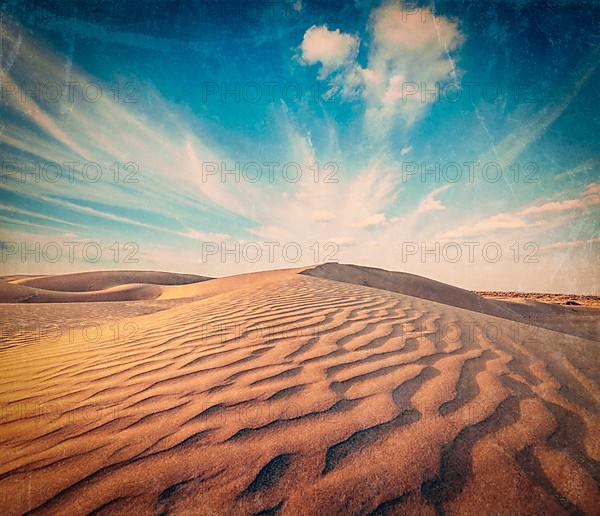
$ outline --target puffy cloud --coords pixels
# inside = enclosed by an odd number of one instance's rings
[[[428,102],[435,100],[436,96],[425,92],[435,91],[437,83],[449,78],[456,82],[456,73],[454,61],[450,54],[462,43],[463,38],[458,29],[457,24],[443,17],[437,17],[428,9],[408,8],[399,2],[385,5],[374,10],[371,16],[371,31],[373,44],[367,68],[371,71],[367,75],[375,80],[365,81],[365,96],[368,102],[367,127],[372,131],[386,131],[395,116],[400,116],[410,126],[424,111]]]
[[[413,50],[430,54],[435,58],[445,51],[454,50],[460,41],[455,23],[450,21],[443,17],[436,17],[431,10],[424,8],[416,8],[407,6],[400,2],[387,4],[375,10],[372,15],[372,21],[374,41],[378,46],[378,52],[385,54],[389,59],[398,59],[401,53]]]
[[[302,42],[300,46],[301,54],[301,58],[305,63],[310,65],[320,63],[322,66],[320,73],[321,78],[325,77],[335,70],[351,62],[355,59],[358,48],[359,41],[358,37],[348,34],[343,33],[338,29],[330,30],[324,25],[322,26],[313,26],[306,31]]]
[[[383,136],[387,133],[396,117],[401,117],[407,125],[412,124],[425,110],[427,104],[435,100],[437,84],[447,78],[457,83],[456,70],[452,54],[464,40],[456,23],[443,17],[436,17],[429,8],[408,8],[400,2],[393,2],[373,10],[370,17],[369,30],[371,41],[368,62],[365,68],[356,62],[359,41],[357,37],[321,26],[308,28],[300,47],[303,61],[309,64],[322,63],[320,78],[326,77],[337,70],[337,78],[343,95],[347,98],[362,98],[366,104],[366,128],[369,134]]]

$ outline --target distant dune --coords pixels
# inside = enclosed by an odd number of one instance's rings
[[[566,317],[578,308],[522,303],[520,307],[421,277],[350,265],[327,264],[311,268],[263,272],[177,285],[125,280],[120,284],[76,279],[81,292],[51,290],[52,278],[32,278],[4,284],[10,288],[40,290],[66,296],[101,295],[138,288],[157,288],[153,299],[133,303],[13,304],[0,307],[5,323],[43,314],[44,320],[76,327],[98,314],[101,336],[90,340],[77,331],[53,340],[9,336],[0,354],[0,505],[4,514],[85,514],[598,514],[600,472],[600,355],[596,341],[561,332],[523,323],[545,310],[567,330]],[[117,333],[105,319],[118,318],[135,331]]]
[[[488,291],[476,292],[484,298],[509,300],[519,302],[528,302],[532,301],[570,306],[585,306],[600,307],[600,296],[571,294],[557,294],[529,292],[508,292]]]
[[[99,271],[57,275],[29,277],[14,280],[11,282],[35,288],[58,291],[75,292],[85,292],[103,290],[127,284],[182,285],[204,281],[212,278],[190,274],[186,274],[152,271],[141,271],[117,270],[115,271]]]
[[[163,289],[159,286],[183,285],[205,281],[212,278],[188,274],[183,274],[149,271],[97,271],[49,276],[13,276],[0,279],[0,303],[55,303],[78,302],[121,301],[148,300],[155,299],[162,295]]]

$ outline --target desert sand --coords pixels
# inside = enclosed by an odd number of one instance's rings
[[[598,308],[494,299],[417,276],[349,265],[327,264],[312,268],[273,271],[209,280],[201,276],[124,274],[60,277],[6,277],[1,280],[3,338],[0,348],[0,505],[2,514],[233,514],[599,514],[600,411]],[[52,338],[38,326],[69,329]],[[90,336],[82,328],[101,330]]]

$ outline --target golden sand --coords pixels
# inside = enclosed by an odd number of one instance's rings
[[[103,330],[96,340],[76,333],[56,339],[20,339],[15,332],[5,335],[0,363],[0,504],[3,513],[83,514],[92,512],[110,514],[252,514],[262,512],[288,514],[436,514],[538,514],[597,513],[600,503],[599,491],[600,429],[597,342],[523,323],[522,314],[511,315],[503,305],[464,306],[477,299],[442,284],[410,284],[412,295],[403,294],[402,276],[381,285],[372,270],[328,266],[300,274],[301,270],[276,271],[183,285],[162,286],[154,301],[36,305],[49,320],[70,325],[92,320],[98,305],[103,307],[97,323]],[[3,323],[14,317],[25,320],[32,305],[3,305]],[[114,333],[114,319],[135,325],[133,334]],[[414,296],[418,286],[427,298]]]

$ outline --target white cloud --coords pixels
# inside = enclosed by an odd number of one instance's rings
[[[38,212],[34,212],[27,210],[4,204],[5,203],[0,203],[0,210],[8,211],[19,214],[44,220],[55,222],[72,226],[83,227],[82,224],[75,223],[62,219],[49,216],[43,214]]]
[[[574,176],[574,175],[587,172],[596,168],[600,165],[600,159],[591,159],[561,173],[555,176],[554,179],[558,180],[567,177]]]
[[[213,242],[217,241],[219,242],[227,240],[231,238],[231,236],[227,234],[220,233],[206,232],[200,231],[193,229],[191,229],[184,232],[178,232],[177,234],[182,237],[189,238],[195,240]]]
[[[458,238],[485,235],[489,235],[499,230],[515,230],[554,225],[561,225],[569,221],[577,212],[600,205],[600,183],[594,183],[587,186],[581,193],[581,197],[558,201],[551,201],[527,207],[511,213],[502,213],[487,217],[477,222],[461,226],[443,234],[441,238]],[[565,214],[565,218],[558,219],[557,215]]]
[[[588,185],[584,191],[583,194],[586,198],[588,198],[592,196],[596,196],[600,195],[600,183],[593,183],[589,185]]]
[[[521,215],[535,215],[554,214],[577,210],[584,210],[590,207],[600,205],[600,183],[594,183],[587,186],[580,198],[563,200],[564,201],[553,201],[541,204],[542,205],[532,206],[521,211]]]
[[[450,54],[464,41],[456,24],[443,17],[435,17],[429,9],[408,9],[400,1],[379,7],[372,12],[371,21],[372,48],[367,67],[370,71],[369,75],[378,79],[365,82],[365,97],[368,102],[368,113],[367,124],[371,132],[389,129],[389,125],[395,116],[401,116],[409,126],[425,111],[427,103],[435,101],[436,95],[424,95],[425,90],[434,91],[437,83],[451,77],[455,81],[455,66]]]
[[[583,199],[569,199],[571,200],[549,202],[538,206],[534,206],[524,209],[521,213],[524,215],[538,215],[562,213],[567,211],[585,209],[589,204]],[[596,204],[600,204],[600,198],[596,198]]]
[[[446,210],[446,206],[439,200],[435,198],[438,194],[448,189],[450,185],[445,185],[441,187],[434,190],[427,195],[421,202],[417,210],[418,213],[425,213],[435,211],[442,211]]]
[[[338,29],[331,31],[324,26],[307,29],[300,47],[303,61],[309,64],[322,63],[320,78],[324,78],[337,70],[340,74],[335,78],[339,81],[344,97],[349,98],[361,97],[366,103],[366,129],[371,136],[385,136],[397,116],[401,118],[410,126],[426,109],[427,104],[435,100],[436,96],[425,92],[435,91],[438,83],[448,78],[457,83],[455,63],[451,55],[464,41],[456,23],[443,17],[437,17],[427,8],[407,8],[399,1],[374,9],[371,14],[369,28],[371,40],[367,66],[363,68],[356,60],[359,41],[357,37],[341,33]]]
[[[457,36],[456,25],[443,17],[436,17],[430,9],[409,7],[400,2],[391,2],[375,10],[372,14],[373,31],[375,43],[380,47],[380,51],[387,52],[391,58],[397,58],[399,48],[408,49],[417,49],[424,52],[429,52],[437,56],[441,50],[453,50],[459,42]],[[432,46],[432,42],[438,45]]]
[[[556,242],[542,246],[539,249],[540,252],[558,249],[573,249],[583,247],[590,246],[595,243],[600,243],[600,237],[597,237],[589,239],[583,240],[583,239],[571,241],[562,241]]]
[[[483,219],[477,222],[459,227],[446,232],[441,237],[445,239],[472,237],[492,234],[499,230],[511,230],[527,228],[530,224],[520,217],[509,213],[500,213]]]
[[[306,180],[299,181],[286,197],[272,197],[257,205],[255,219],[259,225],[249,231],[260,241],[295,242],[300,244],[307,259],[313,258],[312,250],[317,242],[323,256],[328,256],[330,247],[323,249],[328,242],[340,250],[335,259],[343,259],[342,249],[359,244],[367,246],[376,235],[378,230],[386,225],[385,213],[395,200],[398,173],[396,169],[374,161],[354,175],[340,175],[340,183],[315,182],[307,175]],[[318,160],[309,137],[301,134],[288,122],[289,148],[293,151],[290,158],[295,160],[305,170]],[[271,266],[285,266],[285,262]]]
[[[363,229],[372,229],[382,225],[386,223],[386,216],[382,213],[378,213],[371,215],[366,218],[362,221],[355,225],[355,227]]]
[[[330,30],[324,25],[322,26],[313,26],[306,31],[302,42],[300,46],[301,54],[301,58],[305,63],[310,65],[320,63],[322,66],[320,73],[320,78],[325,78],[333,71],[351,62],[355,59],[358,48],[359,39],[355,36],[343,33],[338,29]]]

